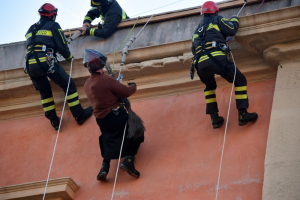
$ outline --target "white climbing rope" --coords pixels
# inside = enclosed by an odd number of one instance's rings
[[[62,112],[61,116],[58,130],[55,143],[53,152],[51,161],[50,165],[47,179],[45,188],[43,196],[43,200],[45,199],[46,191],[47,193],[47,188],[48,184],[51,171],[55,153],[57,144],[60,131],[62,119],[63,119],[63,115],[65,107],[65,103],[66,103],[67,96],[69,89],[70,82],[72,71],[73,57],[71,60],[71,64],[69,77],[68,84],[65,96]]]
[[[233,55],[230,51],[231,57],[232,57],[235,68],[234,77],[232,85],[232,89],[231,90],[229,103],[227,115],[225,130],[224,134],[222,150],[221,155],[219,170],[217,186],[216,187],[216,193],[215,200],[219,199],[218,198],[218,195],[220,180],[222,165],[223,158],[225,145],[226,141],[226,137],[228,124],[230,111],[232,96],[234,86],[236,75],[236,69],[237,69],[234,59]]]
[[[127,122],[126,122],[124,130],[123,137],[121,145],[119,157],[118,162],[116,174],[114,184],[112,193],[111,200],[113,200],[114,193],[117,179],[118,172],[119,168],[120,160],[122,152],[123,145],[124,143],[125,134],[126,132]]]
[[[137,38],[138,36],[147,25],[151,20],[155,14],[152,14],[152,15],[145,24],[142,28],[137,34],[135,37]]]
[[[134,38],[133,42],[130,44],[131,45],[139,35],[142,31],[147,25],[153,17],[155,14],[152,14],[152,15],[147,21],[145,24],[137,34]],[[119,79],[121,83],[122,78],[121,77],[121,73],[123,65],[122,63],[119,68],[119,70],[118,81]],[[127,47],[129,48],[130,46]],[[124,61],[125,63],[125,60]]]

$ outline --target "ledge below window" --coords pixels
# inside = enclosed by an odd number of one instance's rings
[[[46,181],[39,181],[37,182],[27,183],[15,185],[0,187],[0,200],[7,200],[11,199],[18,200],[42,200],[46,184]],[[48,184],[47,191],[45,198],[47,200],[73,200],[76,192],[79,188],[76,182],[70,177],[54,179],[49,180]]]

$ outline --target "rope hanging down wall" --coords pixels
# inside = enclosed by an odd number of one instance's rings
[[[137,35],[131,38],[124,48],[122,52],[122,59],[119,72],[119,76],[118,76],[117,80],[121,82],[122,80],[123,75],[121,73],[122,67],[124,64],[126,60],[126,56],[128,53],[128,49],[131,45],[136,39],[142,31],[147,25],[154,15],[155,14],[153,14],[142,28],[137,34]],[[120,151],[117,168],[114,184],[112,193],[111,200],[113,200],[115,189],[118,173],[118,171],[120,163],[121,155],[123,147],[126,130],[127,122],[124,129],[123,137],[120,149]],[[134,27],[133,27],[131,31],[132,31]],[[123,41],[123,44],[121,46],[125,43]]]
[[[229,118],[231,103],[232,99],[232,95],[235,81],[236,77],[236,69],[237,69],[236,65],[232,52],[230,52],[230,54],[232,58],[235,68],[234,77],[231,90],[229,104],[227,114],[226,124],[225,129],[223,140],[223,142],[221,154],[220,163],[219,169],[218,178],[216,189],[216,193],[215,200],[219,199],[218,198],[218,196],[220,181],[221,173],[223,158],[225,146],[226,140],[227,131]],[[242,7],[239,11],[237,15],[238,16],[246,4],[247,2],[247,0],[244,0],[245,2]],[[262,1],[262,2],[255,12],[256,13],[264,2],[265,0]],[[233,37],[229,37],[226,41],[227,42],[229,42],[232,38]]]
[[[50,175],[52,168],[52,166],[55,154],[57,144],[60,131],[62,121],[65,107],[67,96],[69,89],[70,81],[72,73],[73,57],[71,61],[70,72],[69,77],[68,84],[66,92],[64,101],[63,106],[62,112],[60,120],[59,127],[57,133],[56,139],[53,152],[51,161],[48,174],[45,188],[43,196],[43,200],[45,199],[46,191],[47,193],[47,188],[49,180]]]

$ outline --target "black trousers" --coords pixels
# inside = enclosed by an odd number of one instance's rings
[[[217,74],[228,81],[228,82],[233,83],[235,68],[234,63],[224,58],[224,59],[219,62],[222,67],[217,66],[213,61],[210,60],[205,64],[210,63],[208,66],[202,67],[200,62],[197,66],[197,73],[200,79],[206,86],[205,91],[204,89],[206,101],[206,114],[212,114],[219,111],[218,108],[215,91],[217,87],[215,78],[215,74]],[[235,84],[235,91],[236,105],[237,109],[243,109],[248,108],[249,104],[248,102],[247,89],[247,81],[244,75],[236,68],[236,76],[234,86]]]
[[[30,77],[35,88],[37,90],[40,92],[43,107],[45,112],[45,116],[50,120],[56,116],[55,104],[50,83],[48,77],[55,83],[61,87],[66,94],[69,79],[69,75],[65,71],[60,65],[56,63],[54,68],[55,72],[53,73],[47,74],[48,68],[49,70],[49,65],[45,62],[41,62],[39,66],[37,63],[27,65]],[[76,85],[71,77],[67,98],[68,105],[72,114],[75,119],[80,116],[85,112],[80,103],[76,87]]]
[[[102,133],[99,138],[99,143],[101,154],[104,159],[118,159],[119,157],[124,131],[124,129],[128,119],[128,115],[126,110],[122,106],[118,110],[118,114],[111,112],[106,116],[102,119],[97,118],[96,121],[99,126]],[[122,150],[121,157],[130,156],[134,156],[136,155],[141,143],[144,141],[144,136],[136,138],[127,138],[128,132],[128,126],[127,124],[125,135],[124,142]]]

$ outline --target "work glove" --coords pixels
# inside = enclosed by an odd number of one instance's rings
[[[240,18],[236,15],[234,15],[230,18],[233,19],[231,18],[235,18],[239,19]]]
[[[92,26],[87,22],[86,22],[81,26],[84,27],[90,28]]]
[[[130,87],[130,85],[135,85],[136,87],[136,83],[134,82],[129,82],[127,83]]]
[[[71,57],[67,58],[64,59],[67,61],[69,61],[73,59],[74,57],[72,54]]]
[[[88,27],[84,26],[82,27],[80,27],[79,30],[81,33],[80,35],[85,35],[86,33],[86,31]]]

